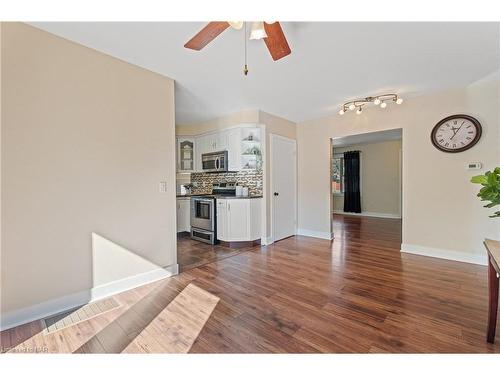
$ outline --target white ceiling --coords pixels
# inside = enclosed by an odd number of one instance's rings
[[[170,22],[160,23],[109,22],[105,23],[60,23],[31,23],[35,26],[132,63],[173,78],[176,82],[176,123],[190,123],[206,120],[243,109],[259,109],[295,121],[299,121],[328,115],[337,112],[339,104],[348,99],[391,91],[399,93],[406,97],[468,84],[483,77],[500,68],[500,27],[498,23],[347,23],[287,22],[281,23],[293,53],[277,62],[273,62],[263,41],[248,41],[249,76],[243,77],[244,32],[228,29],[200,52],[184,49],[184,45],[205,23]]]
[[[341,137],[335,138],[332,139],[332,145],[335,147],[343,147],[361,144],[381,142],[402,139],[402,129],[391,129],[391,130],[372,132],[360,134]]]

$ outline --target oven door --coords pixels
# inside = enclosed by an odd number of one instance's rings
[[[207,198],[191,197],[191,217],[190,222],[191,226],[196,228],[203,229],[209,231],[214,231],[215,227],[214,208],[214,199]]]

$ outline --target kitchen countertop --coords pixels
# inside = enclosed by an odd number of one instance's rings
[[[187,198],[195,196],[211,196],[213,195],[209,193],[205,193],[203,194],[177,194],[176,196],[177,198],[181,198],[185,197]]]
[[[235,196],[219,195],[215,195],[216,199],[252,199],[261,198],[264,196],[260,195],[240,196]]]
[[[221,195],[214,194],[211,194],[205,193],[207,194],[195,194],[177,195],[177,198],[187,198],[199,196],[201,197],[205,196],[210,197],[214,197],[217,199],[252,199],[261,198],[264,196],[260,195],[252,195],[244,197],[242,196]]]

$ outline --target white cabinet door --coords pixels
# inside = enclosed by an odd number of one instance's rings
[[[246,241],[250,236],[250,232],[249,207],[250,199],[227,199],[227,236],[230,241]]]
[[[202,171],[202,155],[205,153],[211,152],[211,149],[209,149],[209,140],[207,136],[198,136],[195,141],[196,156],[196,160],[195,167],[197,171]]]
[[[220,131],[215,134],[214,135],[214,143],[215,147],[214,151],[221,151],[228,150],[228,131]]]
[[[206,144],[206,152],[212,152],[216,151],[217,135],[218,134],[209,134],[204,136]]]
[[[223,199],[221,200],[217,200],[216,209],[217,240],[227,241],[227,200]]]
[[[234,128],[227,131],[227,139],[228,161],[228,171],[237,171],[241,170],[241,135],[242,133],[241,128]]]
[[[177,232],[190,232],[190,198],[181,198],[177,200]]]

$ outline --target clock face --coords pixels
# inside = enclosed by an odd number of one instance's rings
[[[434,146],[440,150],[446,152],[460,152],[469,149],[477,143],[481,135],[482,130],[479,122],[473,117],[465,115],[454,115],[441,120],[434,128],[431,134],[431,139]]]

